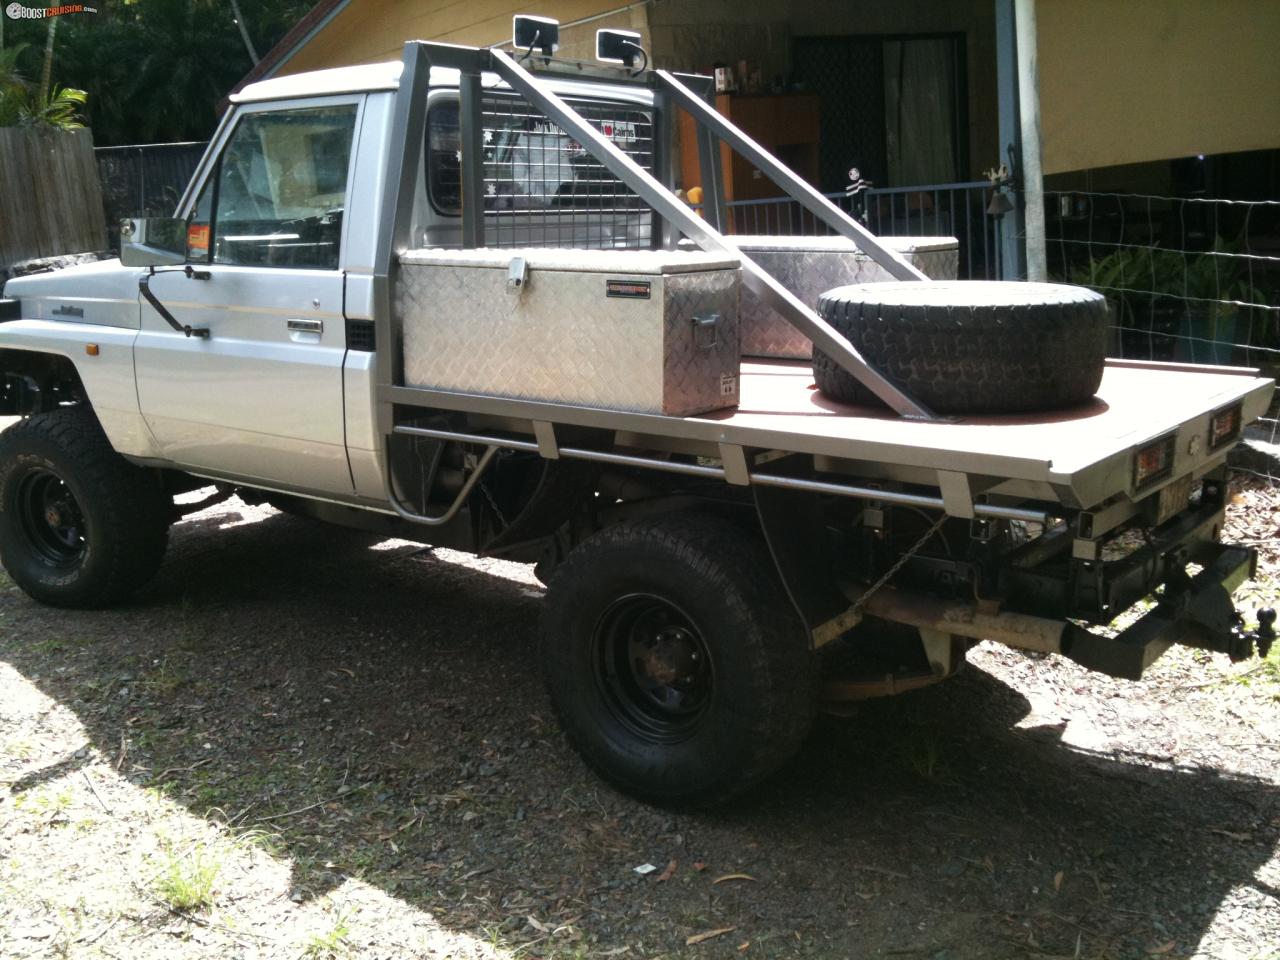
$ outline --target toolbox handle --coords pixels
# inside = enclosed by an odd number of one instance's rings
[[[694,329],[694,338],[695,346],[704,349],[711,349],[719,344],[719,328],[722,318],[719,312],[693,316],[691,321]]]

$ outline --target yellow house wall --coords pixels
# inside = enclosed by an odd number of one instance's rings
[[[1039,0],[1037,7],[1044,170],[1052,173],[1205,154],[1280,148],[1280,3],[1275,0]]]
[[[1188,156],[1280,147],[1280,0],[1037,0],[1044,170],[1049,174]],[[659,65],[684,69],[704,67],[714,59],[750,58],[764,66],[766,75],[789,72],[790,41],[794,36],[857,33],[964,32],[968,42],[970,148],[971,174],[997,161],[993,0],[810,0],[802,4],[781,4],[768,0],[664,0],[562,30],[562,55],[591,59],[595,29],[604,26],[641,30]],[[486,46],[509,38],[514,13],[538,13],[569,22],[620,9],[624,0],[354,0],[278,71],[282,74],[398,58],[403,40],[417,38]]]

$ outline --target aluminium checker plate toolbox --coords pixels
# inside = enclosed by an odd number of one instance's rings
[[[728,239],[773,276],[808,306],[815,308],[821,294],[842,285],[893,280],[891,275],[847,238],[836,236],[772,236],[734,235]],[[741,321],[743,356],[809,360],[812,353],[811,342],[778,314],[744,288]],[[879,242],[899,253],[933,280],[956,280],[958,268],[958,241],[949,237],[881,237]]]
[[[740,365],[739,337],[740,265],[736,258],[681,251],[484,249],[413,249],[400,255],[395,295],[403,332],[404,381],[408,386],[673,416],[689,416],[738,405]]]

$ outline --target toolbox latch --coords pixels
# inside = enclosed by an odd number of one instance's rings
[[[717,346],[719,342],[718,338],[721,319],[721,315],[716,313],[701,315],[695,315],[692,319],[694,330],[694,341],[696,348],[709,349]]]
[[[509,264],[507,283],[508,292],[512,294],[518,294],[526,283],[528,270],[524,257],[513,257]]]

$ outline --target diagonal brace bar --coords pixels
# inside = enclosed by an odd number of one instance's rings
[[[875,235],[788,168],[669,72],[657,69],[654,73],[660,83],[679,105],[692,115],[699,127],[709,129],[752,163],[804,207],[839,234],[851,240],[897,280],[928,280],[927,276],[898,253],[882,244]]]
[[[733,244],[586,121],[502,50],[490,50],[493,69],[514,89],[542,111],[659,213],[693,240],[705,251],[740,259],[744,283],[767,305],[774,309],[820,349],[900,415],[925,419],[936,419],[932,413],[876,371],[842,335]]]

